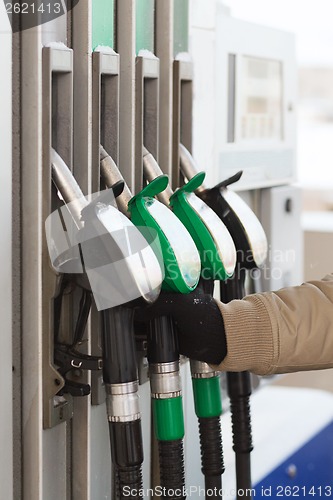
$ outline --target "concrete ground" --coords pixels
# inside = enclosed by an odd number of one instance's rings
[[[305,372],[301,372],[290,374],[282,375],[277,378],[273,383],[273,385],[308,388],[319,389],[324,390],[329,392],[333,392],[333,368],[328,370],[321,370]]]

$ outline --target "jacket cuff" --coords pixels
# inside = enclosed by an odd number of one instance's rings
[[[278,337],[277,324],[272,321],[267,308],[262,297],[257,295],[253,295],[241,300],[234,300],[227,304],[217,302],[223,317],[227,346],[227,355],[217,369],[221,371],[232,371],[230,372],[250,371],[259,375],[266,375],[272,373],[274,369],[275,362],[278,357]]]

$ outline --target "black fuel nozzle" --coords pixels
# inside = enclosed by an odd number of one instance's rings
[[[227,188],[238,181],[241,177],[243,172],[241,171],[236,174],[223,181],[222,181],[212,188],[208,188],[203,190],[198,194],[215,212],[225,224],[233,239],[237,252],[237,261],[248,269],[251,269],[258,266],[257,265],[254,258],[253,251],[248,235],[237,213],[228,200],[229,193]],[[235,198],[236,196],[242,205],[242,201],[236,193],[231,193],[235,203]]]
[[[236,247],[238,264],[243,268],[247,269],[260,268],[265,262],[267,255],[267,239],[261,223],[255,214],[237,193],[228,188],[233,184],[237,183],[244,172],[240,171],[211,188],[207,188],[203,186],[197,191],[197,195],[205,201],[214,211],[224,223],[233,238]],[[181,169],[186,178],[190,179],[199,171],[193,158],[183,145],[180,145],[180,157]]]
[[[244,286],[247,269],[260,268],[263,264],[267,255],[267,239],[261,224],[254,213],[237,193],[231,190],[229,186],[241,179],[242,172],[238,172],[231,177],[219,183],[211,189],[202,187],[197,193],[215,212],[224,223],[233,238],[237,254],[237,262],[234,275],[224,281],[220,281],[221,300],[226,303],[234,299],[240,299],[244,297],[245,291]],[[252,449],[252,438],[250,408],[251,381],[249,372],[228,373],[227,378],[233,429],[233,445],[236,455],[237,497],[240,498],[241,492],[245,490],[248,499],[251,495],[251,470],[250,453]],[[180,145],[180,157],[181,169],[186,178],[190,180],[198,171],[193,158],[183,145]]]

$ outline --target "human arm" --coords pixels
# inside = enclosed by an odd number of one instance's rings
[[[285,288],[277,291],[249,295],[241,300],[234,300],[227,304],[215,300],[198,289],[188,295],[172,294],[162,294],[156,304],[141,314],[141,320],[145,315],[147,319],[159,315],[169,315],[173,317],[177,326],[181,353],[191,358],[207,362],[222,371],[250,371],[259,375],[264,375],[329,368],[333,368],[333,273],[321,280],[305,283],[299,286]]]
[[[227,345],[227,354],[223,361],[217,366],[220,371],[240,371],[247,370],[260,375],[291,372],[329,368],[333,367],[333,273],[321,280],[305,283],[299,286],[285,288],[275,292],[268,292],[250,295],[241,300],[232,301],[228,304],[218,303],[223,319]]]

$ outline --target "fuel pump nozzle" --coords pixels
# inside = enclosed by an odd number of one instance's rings
[[[189,231],[200,253],[202,267],[200,285],[206,293],[212,296],[214,279],[225,279],[232,275],[236,262],[236,253],[233,241],[226,227],[211,209],[201,200],[195,196],[194,191],[200,187],[205,177],[205,173],[199,172],[186,184],[173,193],[169,185],[164,192],[157,195],[162,202],[171,207],[173,211]],[[224,470],[220,418],[222,411],[219,376],[207,363],[190,360],[196,414],[198,418],[202,461],[202,471],[205,477],[206,499],[208,490],[215,492],[214,498],[221,498],[221,475]],[[146,180],[151,181],[157,176],[161,174],[161,169],[152,155],[144,148],[143,157],[143,169]]]
[[[119,182],[123,182],[124,188],[121,194],[117,198],[117,205],[120,211],[130,219],[130,214],[128,210],[128,204],[132,196],[132,195],[119,170],[115,162],[105,149],[100,145],[99,149],[100,155],[100,165],[101,179],[105,184],[107,188],[111,188],[115,183]]]
[[[138,396],[138,379],[133,329],[133,311],[131,299],[141,297],[147,302],[153,302],[158,296],[162,279],[162,272],[154,252],[138,230],[116,207],[113,199],[122,193],[124,185],[122,181],[116,183],[110,192],[105,191],[88,203],[67,166],[54,150],[52,156],[53,179],[71,215],[78,230],[76,236],[82,258],[82,269],[87,273],[98,309],[102,311],[102,327],[103,377],[105,384],[112,460],[117,481],[117,494],[119,498],[126,498],[126,487],[136,493],[131,498],[140,498],[142,489],[142,472],[143,452],[141,426],[141,419]],[[110,266],[115,283],[108,283],[113,286],[105,293],[103,286],[108,280]],[[114,299],[113,307],[105,307],[105,303]]]
[[[212,208],[227,227],[234,240],[237,251],[237,264],[235,274],[227,280],[220,282],[221,301],[225,302],[243,298],[245,294],[245,278],[247,270],[262,267],[267,255],[267,240],[263,229],[257,217],[244,201],[234,192],[227,187],[240,179],[242,172],[238,173],[210,189],[202,186],[197,190],[197,194]],[[246,492],[247,498],[251,496],[251,471],[250,454],[253,448],[250,409],[251,381],[249,372],[227,373],[227,379],[233,429],[233,448],[236,454],[236,471],[238,499],[244,496],[241,492]],[[189,180],[196,175],[197,167],[193,158],[184,146],[180,144],[180,164],[183,175]]]
[[[238,253],[237,257],[238,261],[247,269],[258,268],[262,267],[267,257],[267,239],[262,226],[256,215],[237,193],[227,188],[237,182],[242,176],[241,170],[231,177],[219,183],[215,186],[211,188],[206,188],[202,183],[196,190],[197,195],[207,203],[214,211],[224,223],[228,229],[233,239]],[[194,159],[186,148],[180,144],[180,167],[185,178],[189,180],[196,176],[199,170]]]
[[[180,375],[179,368],[179,356],[178,341],[171,318],[162,316],[154,319],[149,325],[147,337],[149,367],[155,435],[158,441],[160,469],[160,484],[165,490],[176,494],[167,498],[184,498],[185,485],[183,448],[184,426]],[[164,191],[168,183],[168,178],[164,175],[159,175],[139,193],[130,199],[128,206],[132,222],[142,230],[144,228],[158,235],[162,250],[165,274],[162,287],[166,290],[179,291],[185,293],[192,291],[197,285],[200,273],[200,257],[191,236],[179,220],[168,209],[154,197]],[[108,159],[101,150],[103,157],[101,168],[101,174],[107,186],[120,177],[120,173],[114,170],[115,164]]]

